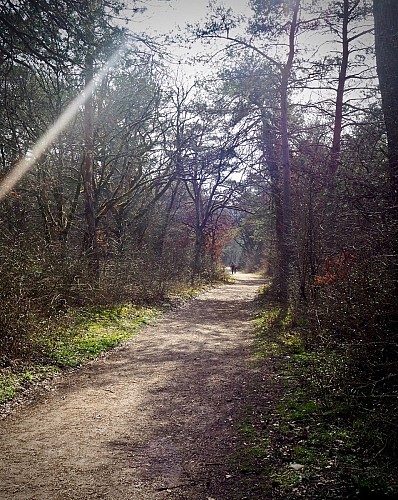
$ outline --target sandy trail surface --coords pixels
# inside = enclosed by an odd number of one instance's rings
[[[261,279],[253,275],[238,273],[233,283],[211,289],[177,310],[169,313],[114,351],[82,368],[59,378],[51,387],[0,422],[0,500],[49,499],[53,500],[86,499],[126,500],[181,499],[219,499],[245,498],[244,493],[238,493],[240,479],[233,470],[233,458],[239,437],[238,427],[255,380],[252,345],[250,334],[253,299],[262,283]]]

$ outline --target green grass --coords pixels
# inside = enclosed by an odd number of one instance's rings
[[[40,340],[51,364],[61,368],[68,367],[75,367],[95,358],[103,352],[113,348],[137,332],[140,327],[146,324],[160,313],[158,309],[129,306],[120,306],[112,308],[98,308],[82,310],[73,318],[75,326],[66,330],[62,328],[54,331],[52,337],[46,336]]]
[[[255,344],[257,356],[261,358],[268,358],[271,356],[276,356],[298,354],[303,354],[303,341],[300,330],[291,327],[292,313],[284,313],[282,308],[277,307],[275,308],[270,308],[258,315],[254,321],[255,331]]]
[[[270,306],[265,310],[259,312],[254,322],[254,342],[259,366],[266,361],[271,361],[277,368],[280,384],[280,398],[276,401],[266,432],[258,419],[252,418],[250,424],[242,424],[241,431],[247,447],[241,453],[247,475],[249,470],[258,471],[258,457],[261,457],[261,480],[268,489],[275,487],[275,498],[292,498],[301,497],[318,499],[324,498],[323,479],[334,489],[329,498],[398,498],[398,487],[395,472],[398,461],[387,461],[377,454],[382,448],[383,442],[373,421],[375,415],[358,407],[350,392],[349,360],[342,347],[329,345],[324,349],[320,342],[309,346],[309,337],[305,327],[305,321],[299,320],[292,311]],[[299,464],[301,469],[295,470],[289,464]]]
[[[292,421],[299,422],[304,421],[308,421],[312,415],[319,413],[319,404],[312,400],[298,401],[292,400],[288,402],[289,409],[288,407],[287,417]]]
[[[0,371],[0,405],[13,399],[33,383],[44,379],[60,371],[57,367],[53,366],[32,365],[28,368],[17,371],[13,371],[4,369]]]
[[[187,300],[193,298],[197,296],[201,293],[208,288],[208,285],[200,285],[202,286],[186,288],[188,287],[186,287],[183,289],[168,293],[167,298],[171,300],[172,301],[177,299],[180,300]]]
[[[0,405],[14,398],[15,397],[20,386],[16,377],[4,373],[0,375]]]
[[[101,307],[79,309],[69,311],[56,325],[30,340],[35,361],[30,363],[16,363],[11,367],[0,369],[0,404],[4,403],[13,399],[31,385],[52,375],[64,369],[77,367],[97,358],[100,354],[113,348],[139,331],[144,326],[160,314],[160,308],[136,307],[132,305],[123,305],[109,308]]]

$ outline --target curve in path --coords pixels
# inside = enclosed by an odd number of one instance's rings
[[[236,425],[245,403],[246,386],[251,381],[250,362],[252,354],[250,333],[251,303],[263,281],[255,276],[238,273],[233,283],[211,289],[175,312],[169,314],[108,355],[60,379],[58,385],[37,401],[24,407],[0,423],[0,500],[61,499],[151,500],[167,498],[196,499],[231,499],[232,477],[229,460],[235,449]]]

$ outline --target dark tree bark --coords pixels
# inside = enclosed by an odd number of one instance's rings
[[[349,44],[348,31],[350,11],[349,4],[349,0],[343,0],[341,17],[342,15],[342,55],[339,73],[338,83],[335,107],[335,115],[333,135],[333,140],[330,159],[328,167],[328,186],[331,191],[334,191],[335,179],[340,159],[341,145],[341,138],[343,122],[343,112],[345,85],[347,78],[347,73],[349,58]]]
[[[373,3],[375,27],[375,42],[377,69],[379,79],[383,110],[387,134],[388,146],[389,169],[390,187],[392,200],[396,207],[398,203],[398,63],[398,0],[374,0]]]
[[[398,236],[396,226],[398,207],[398,63],[398,0],[373,0],[373,4],[375,27],[375,43],[377,70],[382,100],[382,106],[387,134],[390,190],[391,203],[393,207],[392,214],[392,226],[395,230],[391,239],[392,250],[391,254],[396,256],[396,252]],[[391,259],[390,269],[393,283],[392,304],[396,304],[398,293],[398,268],[396,257]],[[395,329],[398,320],[395,306],[392,307],[391,322]]]
[[[285,247],[283,224],[283,199],[281,191],[280,173],[279,165],[276,157],[275,148],[276,141],[275,138],[275,128],[271,123],[263,107],[261,108],[262,126],[262,144],[264,161],[268,166],[271,183],[271,194],[275,210],[276,256],[277,287],[277,292],[278,296],[286,295],[287,285],[287,274],[283,268],[283,250]]]
[[[98,260],[95,203],[94,166],[94,108],[93,97],[91,94],[87,99],[84,109],[84,159],[82,167],[82,175],[84,194],[84,208],[86,224],[87,227],[86,250],[92,259],[95,273],[98,273],[99,264]],[[94,60],[92,52],[93,42],[93,31],[88,27],[88,35],[89,45],[87,54],[85,60],[85,85],[87,88],[94,76]]]
[[[288,85],[291,73],[295,52],[295,39],[298,19],[298,15],[300,4],[300,0],[296,0],[293,9],[292,20],[290,24],[289,41],[289,51],[287,60],[282,70],[281,77],[281,100],[280,104],[281,110],[281,123],[280,128],[282,151],[282,177],[283,209],[283,229],[282,256],[280,279],[280,287],[281,299],[283,303],[287,304],[289,299],[289,286],[292,256],[292,246],[291,227],[292,223],[291,192],[291,177],[290,152],[288,130]]]
[[[84,153],[83,178],[85,209],[85,214],[87,226],[87,246],[90,251],[95,251],[96,245],[96,227],[94,201],[94,183],[93,160],[94,151],[93,138],[93,103],[92,96],[90,96],[85,104],[84,115],[84,130],[85,148]],[[93,76],[92,71],[92,59],[91,62],[91,66],[87,67],[86,85],[90,82]]]

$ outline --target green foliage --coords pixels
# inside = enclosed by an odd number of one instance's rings
[[[120,305],[112,307],[95,307],[69,311],[59,322],[50,329],[36,334],[29,339],[31,350],[35,353],[36,363],[32,364],[27,362],[14,363],[14,366],[0,370],[0,404],[9,401],[22,392],[25,388],[58,372],[62,369],[76,367],[96,358],[103,352],[111,349],[139,331],[141,327],[147,324],[161,313],[159,308],[139,307],[131,305]]]
[[[49,377],[59,372],[58,367],[50,366],[32,365],[27,369],[21,368],[20,370],[14,369],[15,370],[5,369],[0,370],[0,405],[13,399],[25,389],[34,383]]]
[[[0,379],[0,404],[4,403],[14,398],[16,394],[16,389],[19,385],[14,377],[5,374],[1,374]]]
[[[330,346],[326,349],[317,343],[309,347],[308,339],[312,337],[304,327],[298,327],[293,315],[277,306],[270,307],[259,313],[255,321],[255,344],[260,360],[274,360],[281,378],[280,400],[272,412],[267,431],[265,433],[258,416],[242,427],[252,447],[253,443],[262,450],[263,466],[268,470],[269,477],[262,480],[268,484],[271,480],[278,490],[274,497],[295,498],[295,494],[312,498],[324,498],[323,482],[335,491],[333,498],[383,498],[398,493],[398,485],[396,481],[394,459],[387,450],[388,439],[394,439],[393,435],[387,436],[385,426],[380,425],[380,407],[369,411],[353,393],[349,367],[350,359],[344,349]],[[261,428],[262,440],[256,439]]]
[[[286,310],[278,305],[261,312],[254,321],[255,325],[255,342],[257,355],[261,357],[269,357],[272,353],[273,355],[294,354],[298,355],[302,354],[304,341],[299,329],[291,327],[295,315],[291,309]]]
[[[67,316],[73,315],[74,327],[62,327],[54,331],[51,337],[47,336],[41,339],[37,339],[42,351],[47,353],[49,363],[59,367],[75,367],[97,357],[101,352],[111,349],[137,332],[139,327],[146,324],[158,314],[158,310],[149,308],[129,306],[116,306],[112,308],[89,308],[79,311],[77,315],[73,310]],[[68,322],[68,316],[63,320]]]
[[[300,403],[293,401],[289,402],[289,418],[293,421],[306,421],[314,414],[319,410],[319,405],[314,401],[309,400],[304,402]]]
[[[271,444],[266,427],[266,418],[257,407],[248,406],[245,410],[245,416],[239,423],[238,431],[241,437],[241,446],[236,450],[232,460],[231,467],[237,470],[241,479],[241,490],[246,493],[254,489],[256,497],[268,497],[271,490],[267,480],[261,481],[261,479],[268,477],[270,470],[268,466],[268,458],[270,455],[270,448]],[[235,498],[241,498],[237,493]]]

